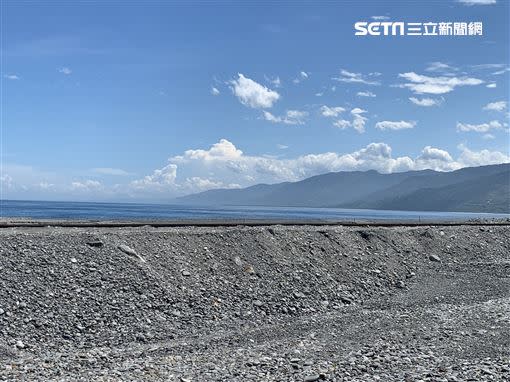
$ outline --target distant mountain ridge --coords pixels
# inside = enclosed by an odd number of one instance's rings
[[[179,203],[206,205],[231,205],[315,207],[330,207],[427,211],[452,211],[510,213],[510,164],[493,165],[465,168],[450,172],[439,172],[431,170],[413,171],[388,174],[381,174],[374,170],[330,173],[315,176],[296,182],[287,182],[269,185],[260,184],[242,189],[215,189],[178,198]]]

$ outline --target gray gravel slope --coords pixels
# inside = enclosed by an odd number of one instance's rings
[[[16,228],[0,230],[0,380],[109,381],[307,381],[319,380],[340,381],[510,381],[510,228],[506,227],[315,227],[238,227],[196,228]]]

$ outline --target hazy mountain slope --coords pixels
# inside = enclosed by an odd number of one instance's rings
[[[510,164],[502,164],[500,165],[495,165],[463,168],[452,172],[443,172],[429,171],[425,176],[413,176],[413,173],[409,173],[411,176],[406,177],[402,182],[386,189],[382,192],[376,191],[364,198],[359,198],[355,203],[349,204],[358,208],[374,208],[376,201],[391,200],[395,198],[410,194],[418,190],[444,187],[471,180],[477,179],[506,171],[510,171]]]
[[[495,212],[508,211],[510,180],[510,164],[496,165],[466,168],[451,172],[438,172],[429,170],[387,174],[381,174],[373,170],[364,172],[345,172],[329,173],[308,178],[298,182],[288,182],[271,185],[261,184],[242,189],[228,190],[222,189],[203,192],[178,198],[176,202],[188,204],[217,205],[297,206],[308,207],[335,207],[412,210],[477,211]]]
[[[363,203],[364,206],[374,209],[412,210],[423,211],[454,211],[479,212],[510,213],[510,171],[504,171],[499,173],[462,182],[442,187],[434,188],[423,188],[405,195],[400,195],[371,203]],[[348,207],[360,206],[355,204],[345,206]]]
[[[316,207],[329,206],[352,201],[376,191],[380,191],[397,184],[412,175],[419,177],[429,172],[414,172],[387,174],[380,174],[374,170],[363,172],[347,172],[329,173],[312,177],[296,182],[289,182],[272,185],[257,185],[243,189],[231,190],[212,190],[179,198],[178,201],[182,203],[197,204],[234,205],[296,206],[311,206]]]

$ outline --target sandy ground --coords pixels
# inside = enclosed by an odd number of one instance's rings
[[[510,381],[510,227],[506,226],[420,226],[416,227],[340,226],[270,226],[196,227],[13,227],[0,229],[0,380],[55,381],[456,381]]]

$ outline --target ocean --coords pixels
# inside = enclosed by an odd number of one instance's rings
[[[215,207],[190,206],[163,204],[107,203],[85,202],[22,201],[3,200],[0,203],[0,218],[62,219],[89,220],[187,220],[200,219],[205,220],[224,219],[277,220],[316,220],[339,221],[374,220],[438,221],[456,221],[485,218],[510,218],[508,214],[469,213],[453,212],[397,211],[329,208],[235,206]]]

